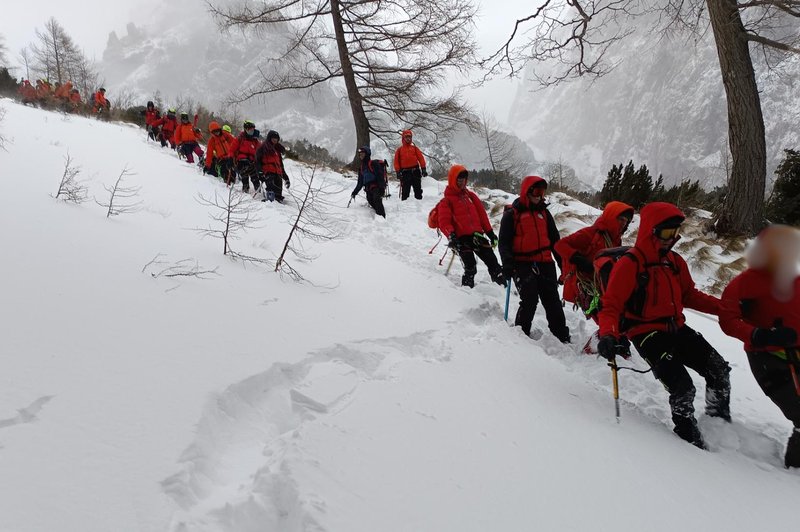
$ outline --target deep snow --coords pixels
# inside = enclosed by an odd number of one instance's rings
[[[481,264],[475,290],[458,287],[461,270],[457,260],[448,278],[437,264],[443,248],[427,253],[437,239],[424,222],[443,185],[426,179],[424,201],[399,202],[395,189],[387,204],[388,220],[376,219],[362,198],[345,208],[354,179],[325,170],[315,175],[337,189],[327,219],[342,235],[329,243],[306,243],[315,260],[295,265],[311,283],[296,284],[264,268],[233,262],[222,255],[222,243],[192,231],[209,224],[208,209],[194,200],[199,192],[207,197],[225,186],[149,142],[140,128],[44,112],[3,100],[6,113],[0,132],[9,141],[0,155],[0,220],[4,229],[0,265],[0,531],[289,531],[364,532],[576,530],[619,531],[694,529],[737,531],[789,529],[796,526],[800,473],[782,469],[782,453],[790,425],[754,383],[739,342],[723,336],[714,318],[689,312],[689,323],[706,335],[732,365],[732,426],[701,416],[700,423],[712,451],[702,452],[672,435],[666,392],[651,376],[621,372],[622,416],[615,422],[608,367],[593,357],[577,354],[593,327],[567,308],[575,345],[564,347],[548,333],[542,315],[533,324],[545,334],[534,342],[503,322],[504,291],[490,282]],[[141,186],[142,211],[109,219],[93,201],[78,206],[53,199],[67,152],[80,165],[90,193],[101,200],[126,163],[134,171],[127,184]],[[260,204],[264,222],[237,241],[238,251],[270,259],[282,248],[297,203],[290,198],[286,205]],[[143,267],[159,253],[171,264],[187,258],[220,274],[210,279],[152,277]],[[590,221],[593,210],[561,196],[550,199],[564,234]],[[699,285],[710,285],[717,267],[704,268],[704,262],[731,263],[738,257],[713,248],[709,260],[694,263]],[[288,162],[293,194],[301,195],[306,166]],[[703,383],[698,381],[698,410],[702,411]],[[628,364],[645,367],[636,354]]]

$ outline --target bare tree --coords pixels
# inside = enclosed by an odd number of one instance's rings
[[[59,185],[58,190],[54,198],[57,199],[62,199],[66,202],[79,204],[84,202],[88,199],[86,186],[76,178],[81,172],[80,166],[75,166],[71,157],[68,152],[64,158],[65,162],[64,170]]]
[[[680,29],[702,33],[709,25],[713,32],[728,105],[729,140],[732,162],[728,191],[723,204],[716,214],[716,230],[722,234],[755,234],[764,224],[764,196],[766,180],[766,151],[764,123],[749,44],[759,45],[766,55],[768,50],[800,54],[798,25],[800,20],[800,0],[655,0],[649,10],[660,14],[661,30]],[[531,14],[516,21],[510,37],[496,52],[482,62],[489,76],[503,72],[515,75],[527,61],[555,61],[562,67],[552,75],[536,78],[545,86],[574,77],[586,75],[601,76],[615,66],[606,60],[606,54],[612,45],[632,32],[641,4],[636,0],[540,0]]]
[[[288,235],[281,252],[276,262],[274,271],[287,275],[295,281],[305,281],[303,275],[286,260],[286,256],[289,252],[300,261],[307,261],[314,258],[304,249],[303,241],[308,240],[316,242],[333,240],[339,236],[334,217],[329,214],[334,205],[324,198],[340,191],[339,187],[324,182],[319,186],[315,186],[316,166],[311,169],[311,175],[306,179],[305,173],[301,173],[301,179],[306,185],[306,190],[300,203],[297,214],[294,218]]]
[[[380,0],[267,0],[257,5],[243,2],[230,10],[209,5],[224,28],[238,27],[257,31],[290,28],[288,43],[282,52],[268,60],[259,84],[246,90],[234,99],[239,102],[258,96],[287,90],[311,89],[320,84],[339,79],[343,80],[354,121],[357,147],[370,144],[371,134],[387,143],[394,142],[398,131],[407,127],[426,132],[435,139],[470,118],[457,90],[446,96],[437,95],[450,72],[469,68],[474,55],[473,22],[475,10],[469,0],[393,0],[387,3]],[[331,43],[335,43],[335,53],[329,53]]]
[[[51,81],[55,81],[62,84],[70,80],[82,93],[86,98],[93,91],[98,80],[97,72],[92,62],[84,55],[64,29],[52,16],[45,24],[44,30],[36,30],[37,42],[31,44],[30,48],[33,72]]]
[[[25,79],[30,80],[32,59],[30,51],[27,47],[22,47],[19,52],[18,57],[25,69]]]
[[[137,186],[131,187],[121,185],[125,177],[135,174],[130,171],[126,165],[118,177],[113,186],[109,187],[104,184],[104,189],[111,195],[106,203],[102,203],[95,199],[95,202],[99,205],[107,208],[107,217],[137,212],[141,208],[142,201],[131,201],[137,197],[142,187]]]
[[[484,110],[480,117],[477,129],[473,132],[479,136],[487,155],[484,161],[496,176],[494,187],[498,189],[513,190],[513,181],[518,182],[531,164],[522,154],[520,148],[521,141],[499,130],[496,121]],[[506,175],[506,183],[501,183],[501,177]]]
[[[208,215],[215,224],[206,228],[195,229],[200,234],[223,240],[223,254],[256,262],[266,262],[242,255],[232,250],[231,241],[243,230],[256,228],[261,220],[259,216],[260,204],[253,202],[248,194],[238,192],[230,185],[225,195],[220,195],[218,190],[214,190],[214,198],[207,198],[200,193],[197,200],[202,205],[211,207],[213,211]]]

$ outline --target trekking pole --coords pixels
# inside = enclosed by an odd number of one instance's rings
[[[449,272],[452,267],[454,261],[455,255],[455,250],[453,250],[450,261],[446,270],[445,274],[446,276],[449,275]]]
[[[439,266],[441,266],[447,253],[450,248],[448,248],[450,247],[446,248],[444,253],[440,259],[439,263]]]
[[[611,367],[612,375],[612,379],[613,395],[615,403],[615,412],[617,423],[621,422],[620,421],[619,391],[618,380],[618,367],[616,363],[616,358],[615,358],[607,364]]]
[[[506,289],[505,307],[504,314],[504,319],[507,323],[508,320],[511,288],[511,283],[512,283],[511,279],[506,279],[507,284]]]
[[[352,195],[349,201],[348,200],[347,208],[349,208],[349,207],[353,200],[353,199]]]
[[[438,246],[442,239],[442,235],[440,232],[439,237],[439,239],[438,239],[436,244],[429,250],[429,254],[432,254],[433,252]]]

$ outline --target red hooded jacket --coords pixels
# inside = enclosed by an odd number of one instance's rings
[[[394,158],[394,168],[396,172],[406,169],[414,169],[418,167],[426,169],[426,161],[421,151],[416,145],[414,145],[411,139],[406,140],[406,136],[411,136],[411,130],[404,130],[402,133],[403,136],[401,146],[397,148]]]
[[[573,255],[577,253],[592,261],[598,252],[604,249],[621,246],[621,228],[617,219],[622,214],[629,211],[632,217],[634,209],[629,205],[615,200],[607,204],[599,218],[595,221],[593,225],[579,230],[572,234],[559,240],[554,247],[563,260],[562,280],[564,284],[563,296],[564,300],[574,303],[577,295],[577,285],[578,277],[583,276],[570,261]]]
[[[527,176],[522,181],[520,187],[520,195],[504,213],[501,222],[498,247],[504,266],[518,262],[553,262],[554,245],[560,238],[555,222],[551,214],[547,209],[543,198],[537,207],[531,206],[528,197],[528,190],[537,185],[546,185],[546,181],[538,176]],[[561,258],[556,255],[556,260],[560,266]]]
[[[453,165],[448,174],[448,185],[444,192],[444,200],[440,202],[438,209],[439,220],[438,226],[443,234],[449,237],[453,232],[458,237],[472,234],[476,232],[483,233],[493,231],[487,214],[478,196],[467,188],[459,189],[456,183],[456,177],[467,168],[461,165]]]
[[[659,224],[671,218],[685,216],[676,206],[668,203],[655,202],[647,205],[641,211],[640,227],[635,246],[616,263],[611,273],[606,291],[602,299],[602,308],[599,314],[599,334],[619,337],[623,332],[630,337],[657,330],[665,331],[674,330],[685,324],[684,307],[692,308],[701,312],[717,315],[719,311],[719,299],[701,292],[696,287],[684,259],[671,250],[662,255],[659,249],[659,242],[652,230]],[[645,291],[645,299],[641,314],[634,314],[625,306],[637,288],[639,274],[645,270],[648,275]],[[623,317],[629,325],[626,331],[621,330],[620,321]],[[630,256],[631,251],[635,254],[635,258]]]
[[[721,299],[719,315],[720,326],[725,333],[744,341],[745,350],[753,350],[751,339],[755,328],[771,328],[777,319],[781,319],[784,325],[800,332],[800,276],[795,279],[792,299],[788,301],[779,301],[772,294],[772,275],[764,269],[747,269],[732,280],[724,291]],[[772,351],[784,349],[780,346],[769,346],[758,349]]]

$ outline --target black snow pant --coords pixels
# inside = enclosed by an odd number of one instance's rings
[[[365,190],[368,203],[375,211],[379,215],[385,218],[386,216],[385,209],[383,203],[384,188],[378,185],[367,185]]]
[[[236,175],[232,158],[228,157],[229,158],[217,159],[213,162],[212,167],[215,171],[217,177],[221,178],[227,185],[233,185],[236,179]]]
[[[676,332],[654,331],[637,335],[630,339],[639,353],[653,369],[653,374],[664,386],[669,394],[669,401],[675,433],[683,439],[699,447],[705,447],[694,416],[694,400],[696,390],[686,367],[693,369],[706,380],[706,414],[730,421],[730,366],[714,348],[707,342],[703,336],[684,324]]]
[[[421,171],[419,167],[407,169],[400,169],[401,200],[405,200],[409,197],[412,186],[414,191],[414,197],[418,200],[422,199],[421,175]]]
[[[786,467],[800,467],[800,397],[795,389],[788,362],[777,355],[762,351],[748,351],[747,354],[750,367],[757,382],[763,391],[782,412],[787,419],[793,423],[794,430],[788,444],[785,459]],[[795,370],[800,372],[800,366]]]
[[[570,335],[557,287],[558,285],[555,263],[551,262],[516,262],[514,266],[513,279],[520,296],[520,303],[515,320],[515,326],[520,326],[526,335],[530,335],[532,323],[539,302],[540,300],[545,310],[548,327],[552,334],[565,343],[570,342]]]
[[[477,272],[477,262],[475,256],[476,255],[484,262],[493,281],[497,282],[498,279],[502,278],[502,269],[494,252],[492,247],[475,246],[473,235],[467,235],[458,238],[459,243],[458,252],[464,267],[464,273],[462,277],[462,286],[474,287],[474,277]]]
[[[252,181],[254,189],[258,188],[259,185],[258,178],[254,162],[248,159],[239,159],[237,162],[237,171],[241,178],[243,192],[249,192],[249,182]]]
[[[273,192],[276,200],[281,202],[285,199],[282,193],[283,187],[283,176],[275,173],[268,173],[261,176],[261,177],[267,192]]]

